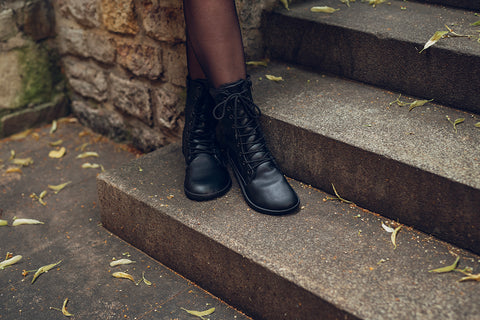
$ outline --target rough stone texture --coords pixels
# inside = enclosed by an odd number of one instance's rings
[[[161,88],[156,88],[152,90],[152,101],[154,109],[154,120],[157,127],[164,127],[170,129],[175,129],[179,127],[178,123],[179,119],[184,107],[184,101],[179,98],[180,94],[180,90],[171,86],[166,86]]]
[[[478,1],[472,0],[458,0],[454,1],[448,0],[415,0],[413,1],[427,3],[438,4],[448,6],[452,6],[466,9],[475,10],[480,10],[480,4]]]
[[[5,9],[1,11],[0,12],[0,41],[5,41],[12,37],[17,33],[17,29],[15,21],[14,11],[11,9]],[[2,9],[0,6],[0,10]]]
[[[46,38],[53,37],[54,35],[55,18],[53,8],[50,0],[36,0],[38,1],[26,2],[25,6],[23,10],[23,32],[28,36],[35,41],[41,40]]]
[[[136,18],[134,7],[134,0],[101,0],[101,6],[103,22],[106,28],[111,31],[119,33],[130,34],[135,34],[138,32],[139,28]]]
[[[142,123],[137,123],[133,122],[130,129],[131,131],[133,145],[138,146],[138,148],[144,152],[150,152],[161,147],[166,145],[172,142],[172,140],[178,141],[178,138],[176,139],[169,138],[157,130],[151,128],[147,126]]]
[[[210,319],[249,320],[246,316],[236,310],[109,232],[101,226],[95,177],[101,169],[80,169],[83,162],[99,162],[108,170],[137,157],[139,152],[127,145],[116,144],[80,125],[71,118],[59,120],[57,130],[51,135],[49,125],[35,130],[23,140],[0,139],[0,159],[9,159],[11,150],[15,150],[18,158],[32,157],[34,161],[32,165],[22,168],[23,174],[5,172],[11,165],[0,168],[0,219],[5,219],[11,224],[13,217],[33,217],[46,223],[42,225],[11,227],[0,227],[0,240],[3,260],[7,251],[24,257],[19,263],[0,271],[0,320],[43,320],[66,319],[59,310],[53,310],[48,307],[61,308],[65,297],[69,299],[67,310],[74,315],[73,319],[101,319],[105,320],[132,319],[171,319],[194,320],[193,316],[188,315],[182,308],[193,310],[205,310],[215,306],[215,312]],[[70,182],[58,195],[49,191],[44,199],[45,207],[28,196],[34,192],[38,194],[49,184],[58,184]],[[62,260],[59,267],[41,275],[32,285],[33,272],[24,277],[21,270],[32,270]],[[62,159],[52,159],[47,156],[50,150],[49,143],[61,139],[67,152]],[[113,278],[111,274],[117,271],[126,271],[138,280],[142,280],[142,272],[151,283],[151,287],[142,282],[137,286],[129,280]],[[80,159],[76,158],[82,151],[77,148],[87,143],[85,150],[99,153],[100,158]],[[130,259],[137,263],[126,266],[109,267],[109,263],[114,259],[127,258],[127,252]]]
[[[13,107],[15,99],[21,90],[21,70],[19,66],[18,56],[18,52],[14,51],[8,52],[0,52],[0,110]]]
[[[165,71],[164,74],[166,81],[172,84],[180,86],[185,86],[186,76],[188,72],[187,67],[186,53],[185,44],[181,43],[177,44],[174,44],[170,46],[163,49],[163,59]]]
[[[173,7],[167,6],[160,0],[156,1],[144,1],[140,7],[142,19],[143,27],[147,34],[149,36],[157,40],[171,42],[185,42],[185,25],[182,5],[179,7]],[[177,2],[181,3],[183,2],[179,1]]]
[[[375,8],[359,1],[352,3],[349,9],[341,10],[329,15],[310,12],[310,8],[315,2],[310,1],[303,4],[292,6],[290,11],[282,9],[265,16],[264,32],[266,45],[272,58],[303,65],[320,71],[324,71],[426,99],[434,98],[438,102],[453,107],[480,113],[480,96],[477,91],[480,86],[480,73],[471,71],[471,66],[480,66],[480,50],[476,39],[458,38],[443,39],[419,55],[420,50],[431,36],[446,25],[454,25],[454,31],[463,34],[476,34],[475,27],[469,25],[478,20],[471,12],[413,2],[409,3],[406,10],[400,10],[406,2],[393,0],[390,5],[379,5]],[[334,7],[340,6],[337,0],[325,0],[322,4]],[[404,27],[410,24],[411,28]]]
[[[108,91],[107,92],[108,87],[107,78],[103,69],[96,67],[92,64],[80,61],[72,58],[64,59],[65,71],[71,86],[75,91],[85,97],[90,97],[100,102],[107,99]]]
[[[121,65],[129,70],[134,74],[138,76],[145,76],[152,80],[158,79],[163,69],[161,49],[159,45],[151,45],[145,44],[145,39],[137,42],[123,41],[117,43],[117,62]]]
[[[330,192],[332,182],[342,196],[366,208],[480,254],[480,222],[478,215],[480,204],[480,134],[474,123],[480,122],[480,116],[431,103],[408,112],[408,108],[389,104],[398,97],[398,93],[394,93],[355,82],[305,71],[283,64],[272,64],[267,68],[258,68],[250,71],[254,84],[254,100],[262,108],[264,129],[272,151],[287,175]],[[281,76],[286,80],[280,83],[259,79],[266,74]],[[453,119],[465,118],[465,122],[457,126],[458,132],[454,131],[446,116]],[[402,101],[414,102],[414,98],[402,96]]]
[[[60,27],[58,31],[58,46],[60,53],[65,54],[75,55],[83,57],[88,57],[88,53],[86,49],[86,45],[84,37],[85,30],[78,28],[64,27]]]
[[[106,64],[113,64],[115,60],[116,49],[115,40],[109,34],[98,32],[94,32],[86,31],[84,35],[85,39],[86,52],[84,54]]]
[[[136,117],[149,125],[153,123],[151,106],[150,91],[149,87],[143,82],[135,80],[130,80],[119,77],[113,74],[110,74],[110,89],[109,98],[113,105],[121,111],[125,113]]]
[[[95,108],[80,100],[74,100],[72,103],[72,111],[81,122],[83,124],[87,126],[96,132],[118,141],[127,141],[131,139],[130,135],[127,131],[125,121],[121,115],[111,108],[105,108],[107,107],[99,108],[98,106]]]
[[[48,123],[60,117],[64,117],[70,113],[70,109],[68,103],[68,98],[63,94],[59,94],[49,102],[8,114],[0,119],[0,137],[5,137],[22,131],[31,128],[39,126],[39,125]]]
[[[407,227],[402,227],[397,236],[397,249],[393,247],[390,234],[381,227],[382,222],[394,227],[398,224],[354,205],[325,200],[329,195],[304,184],[291,180],[292,186],[299,194],[303,209],[296,214],[279,217],[264,215],[251,211],[243,200],[236,182],[227,195],[213,201],[197,202],[188,200],[182,192],[185,166],[180,146],[176,144],[151,153],[120,168],[101,174],[98,178],[99,199],[102,210],[102,221],[105,227],[150,255],[258,319],[458,319],[467,320],[476,319],[480,311],[480,286],[475,282],[457,282],[463,275],[459,273],[435,274],[427,271],[453,263],[456,255],[461,256],[459,268],[471,266],[476,274],[480,269],[480,257]]]
[[[86,27],[97,27],[100,25],[99,10],[99,0],[65,0],[64,7],[64,11],[73,16],[76,22]]]

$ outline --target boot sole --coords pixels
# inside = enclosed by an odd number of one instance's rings
[[[220,197],[227,193],[230,189],[232,185],[232,181],[230,179],[229,182],[227,186],[219,191],[214,193],[206,194],[201,194],[195,193],[188,191],[184,186],[184,191],[186,196],[191,200],[198,201],[205,201],[212,200],[216,198]]]
[[[258,212],[269,215],[284,215],[293,213],[298,210],[300,204],[300,200],[293,206],[289,208],[281,210],[273,210],[261,207],[257,205],[252,201],[251,201],[246,192],[243,181],[240,174],[232,160],[231,160],[229,156],[229,162],[233,170],[236,179],[241,189],[244,198],[247,204],[253,209]]]

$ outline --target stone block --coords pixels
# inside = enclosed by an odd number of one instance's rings
[[[77,29],[66,27],[61,27],[58,31],[58,46],[60,53],[65,54],[69,54],[76,55],[84,57],[88,56],[85,39],[84,38],[84,31],[81,29]]]
[[[125,113],[133,116],[139,119],[148,125],[152,125],[153,122],[152,117],[152,112],[150,94],[150,89],[148,85],[137,80],[130,80],[119,77],[113,74],[110,74],[110,100],[117,109]]]
[[[70,85],[76,92],[83,96],[92,98],[100,102],[106,100],[108,87],[107,80],[104,70],[92,63],[80,61],[80,60],[72,58],[65,58],[64,61],[65,71]]]
[[[19,61],[18,52],[12,51],[8,52],[0,52],[0,111],[3,109],[10,108],[14,105],[15,99],[20,92],[22,87],[21,78],[21,70],[19,65]]]
[[[23,30],[25,34],[29,36],[36,41],[44,39],[50,37],[54,36],[54,32],[55,18],[53,8],[50,1],[46,0],[42,0],[36,1],[27,2],[23,10]]]
[[[139,10],[142,17],[142,23],[147,35],[154,39],[162,41],[175,42],[186,41],[185,32],[185,25],[183,11],[181,7],[179,8],[164,7],[158,3],[150,3],[147,5],[142,6]]]
[[[164,74],[166,81],[179,86],[185,86],[185,81],[187,73],[187,62],[185,44],[183,43],[177,43],[179,44],[174,44],[163,49],[163,61],[165,69]]]
[[[86,125],[94,131],[106,136],[114,139],[117,141],[122,141],[129,140],[130,136],[127,131],[125,122],[122,116],[116,111],[106,107],[106,105],[102,105],[102,108],[95,107],[81,100],[74,100],[72,103],[72,113],[78,118],[82,124]]]
[[[132,123],[131,126],[132,143],[135,147],[144,152],[150,152],[168,144],[173,141],[179,140],[177,138],[169,138],[164,134],[160,131],[151,128],[147,126],[142,123]]]
[[[98,4],[98,0],[65,0],[64,6],[64,10],[68,13],[74,18],[76,22],[83,26],[88,27],[99,27],[100,23]]]
[[[17,27],[16,27],[14,11],[11,9],[5,9],[0,12],[0,41],[5,41],[14,36],[18,31]]]
[[[85,54],[99,61],[104,63],[109,64],[113,63],[115,59],[115,53],[116,49],[115,44],[115,40],[110,36],[106,34],[103,34],[86,31],[85,34],[85,45],[87,50]]]
[[[102,14],[103,22],[106,28],[110,31],[127,34],[135,34],[138,32],[139,28],[136,18],[134,4],[134,0],[102,0],[101,2]]]
[[[159,46],[145,44],[125,41],[117,44],[117,62],[121,65],[129,70],[134,74],[138,76],[144,76],[153,80],[158,79],[162,71],[162,61],[161,50]]]
[[[68,98],[63,94],[58,94],[52,101],[30,108],[26,108],[16,112],[7,115],[1,118],[0,123],[0,137],[10,136],[11,135],[33,127],[42,124],[48,123],[55,119],[68,115],[70,111],[68,103]]]
[[[161,88],[156,88],[152,90],[152,102],[154,110],[154,117],[155,125],[159,127],[164,127],[170,129],[176,129],[178,126],[179,118],[183,110],[183,103],[179,98],[180,94],[179,89],[167,84],[167,85]]]

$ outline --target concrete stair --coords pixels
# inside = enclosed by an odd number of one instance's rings
[[[321,4],[342,8],[332,15],[309,12],[309,8],[319,3],[302,1],[291,5],[291,10],[280,9],[263,15],[266,45],[273,59],[284,61],[249,69],[254,86],[254,99],[263,111],[262,122],[271,150],[302,200],[302,210],[295,215],[272,217],[254,212],[245,204],[236,183],[228,194],[217,200],[206,202],[190,202],[183,194],[184,163],[179,145],[168,146],[98,177],[98,191],[104,225],[111,231],[196,283],[257,319],[478,319],[480,314],[480,288],[477,282],[457,282],[462,273],[433,274],[429,270],[453,263],[457,254],[462,257],[459,268],[472,267],[475,274],[480,272],[480,129],[473,126],[480,121],[479,72],[480,45],[474,39],[458,38],[443,39],[422,54],[418,53],[430,36],[447,24],[460,34],[474,28],[467,25],[479,19],[472,12],[417,2],[393,1],[373,7],[361,2],[351,3],[350,9],[337,1],[324,0]],[[413,102],[418,99],[435,99],[411,110],[391,103],[401,94],[401,101]],[[395,250],[387,232],[381,227],[382,221],[394,227],[402,225]],[[356,203],[350,204],[328,199],[333,192],[332,183],[342,197]],[[457,1],[453,6],[476,9],[474,1]],[[265,74],[284,77],[282,82],[266,81]],[[466,118],[455,129],[446,116],[452,120]]]

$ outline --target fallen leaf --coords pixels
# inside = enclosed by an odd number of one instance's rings
[[[341,10],[339,9],[335,9],[331,7],[325,6],[315,6],[310,9],[311,12],[331,13],[335,12]]]
[[[458,131],[456,127],[459,124],[465,121],[465,118],[459,118],[454,121],[452,121],[448,115],[446,117],[447,119],[453,126],[454,131],[457,133]]]
[[[288,0],[280,0],[280,1],[288,11],[289,9],[290,11],[289,6]]]
[[[183,310],[192,315],[199,317],[201,319],[205,319],[202,317],[212,314],[215,310],[215,308],[211,308],[205,311],[200,311],[188,310],[184,308],[180,308]]]
[[[33,164],[33,159],[30,157],[26,158],[17,158],[10,160],[11,163],[16,165],[20,165],[25,167],[31,165],[29,164]]]
[[[336,198],[327,198],[328,200],[332,199],[334,200],[338,200],[345,203],[350,203],[350,204],[354,202],[345,199],[340,196],[337,191],[333,183],[331,183],[333,188],[333,190],[336,196]]]
[[[112,273],[112,276],[116,278],[119,278],[128,279],[134,282],[135,283],[133,276],[132,276],[129,274],[122,272],[116,272]]]
[[[42,274],[47,272],[62,262],[62,260],[59,261],[59,262],[47,265],[41,267],[36,271],[32,280],[31,284],[33,284],[38,277]]]
[[[64,147],[62,147],[58,150],[53,150],[49,152],[49,157],[52,158],[62,158],[65,154],[66,152],[66,148]]]
[[[63,315],[67,316],[68,317],[72,316],[74,315],[70,313],[66,310],[66,306],[68,302],[68,298],[66,298],[63,303],[62,310]]]
[[[5,261],[0,262],[0,270],[2,270],[6,267],[10,266],[16,263],[22,259],[22,257],[21,255],[17,255],[9,259],[3,260]]]
[[[460,279],[459,282],[467,281],[469,280],[480,281],[480,274],[471,274],[467,275],[467,276]]]
[[[456,269],[457,266],[460,259],[460,255],[459,257],[458,255],[454,263],[451,265],[439,268],[428,271],[430,272],[439,273],[443,273],[450,272]]]
[[[48,189],[49,188],[55,191],[54,193],[57,194],[59,192],[69,184],[72,182],[70,181],[62,184],[56,185],[48,185]]]
[[[350,7],[350,2],[355,2],[355,0],[341,0],[339,1],[347,5],[347,7]]]
[[[409,111],[410,111],[416,107],[422,106],[427,103],[433,101],[433,99],[429,100],[416,100],[410,104]]]
[[[386,225],[382,222],[382,228],[389,233],[393,233],[394,232],[394,228],[392,228]]]
[[[4,220],[0,219],[0,226],[7,226],[8,225],[8,221],[6,220]]]
[[[53,120],[52,125],[50,130],[50,134],[53,134],[57,129],[57,121],[55,120]]]
[[[99,157],[98,153],[96,152],[85,152],[83,153],[78,155],[76,158],[79,159],[90,157]]]
[[[480,26],[480,20],[479,20],[475,22],[469,25],[473,26]]]
[[[263,61],[250,61],[246,62],[247,65],[258,66],[262,66],[267,67],[268,65],[266,60],[261,60]]]
[[[19,219],[14,218],[14,220],[12,224],[12,226],[27,225],[32,225],[43,224],[45,223],[38,220],[34,219],[21,218]]]
[[[392,233],[391,236],[391,240],[394,246],[394,248],[395,250],[397,246],[396,243],[396,237],[398,233],[402,226],[400,226],[396,228],[395,229]]]
[[[22,170],[21,169],[17,167],[12,167],[14,168],[10,168],[6,170],[6,173],[18,173],[23,174]]]
[[[89,162],[82,164],[82,166],[81,167],[85,169],[89,169],[90,168],[94,169],[96,168],[100,168],[100,165],[95,163],[91,164],[93,163],[87,163]]]
[[[33,129],[28,129],[24,131],[13,135],[10,138],[13,140],[19,140],[25,138],[31,133]]]
[[[373,6],[374,7],[376,7],[376,5],[386,2],[386,0],[369,0],[369,4]]]
[[[275,81],[284,81],[282,77],[275,76],[271,75],[267,75],[265,76],[268,80]]]
[[[480,122],[476,122],[478,123],[474,124],[475,127],[480,128]]]
[[[438,41],[444,37],[445,35],[449,33],[449,31],[437,31],[427,42],[424,47],[419,53],[421,53],[428,48],[433,45]]]
[[[145,284],[149,286],[153,285],[152,284],[151,282],[146,279],[144,275],[145,273],[146,272],[142,272],[142,279]]]
[[[59,139],[61,140],[59,140],[52,142],[49,143],[50,146],[58,146],[62,144],[63,142],[63,140]]]
[[[135,263],[136,262],[129,259],[119,259],[121,260],[117,260],[110,262],[110,266],[112,267],[120,265],[123,265]]]

